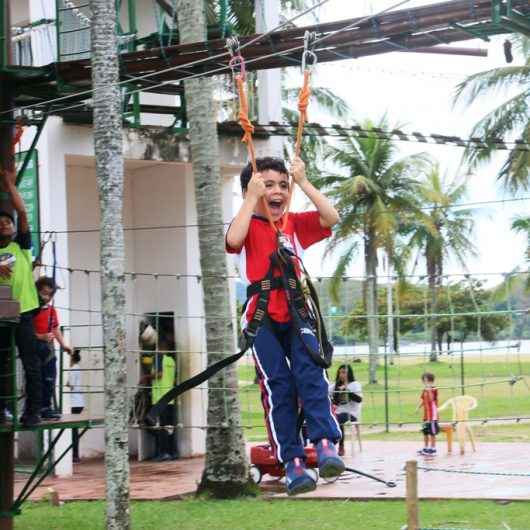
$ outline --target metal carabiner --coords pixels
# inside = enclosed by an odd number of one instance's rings
[[[313,69],[317,62],[317,55],[312,51],[304,51],[302,56],[302,60],[301,67],[302,73],[307,69]],[[307,60],[310,59],[309,61]]]
[[[232,72],[234,78],[239,74],[244,80],[246,75],[245,63],[244,59],[241,54],[240,49],[240,44],[239,40],[237,36],[232,36],[234,37],[229,37],[226,41],[226,47],[228,51],[231,56],[231,58],[228,64]]]
[[[240,44],[239,40],[237,36],[233,36],[226,39],[226,47],[231,56],[233,57],[237,55],[240,55]]]
[[[316,38],[316,33],[314,32],[306,31],[304,34],[304,50],[302,55],[302,59],[301,68],[303,73],[307,69],[312,68],[316,65],[317,61],[317,56],[314,50]]]

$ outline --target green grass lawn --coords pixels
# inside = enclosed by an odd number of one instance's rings
[[[182,501],[132,502],[132,528],[138,530],[304,530],[335,530],[342,528],[361,530],[399,530],[406,521],[405,501],[330,501],[280,500],[272,502],[262,499],[221,501],[193,500]],[[421,501],[420,506],[420,520],[422,527],[454,527],[470,529],[499,530],[528,530],[530,526],[530,507],[528,503],[518,502],[503,504],[487,501]],[[59,507],[53,507],[44,503],[29,503],[16,521],[16,530],[104,530],[104,502],[92,502],[72,502]]]
[[[478,407],[471,414],[471,418],[530,417],[530,390],[528,386],[530,379],[530,362],[528,358],[520,360],[513,354],[505,356],[486,357],[481,361],[479,357],[466,360],[464,367],[464,393],[477,397]],[[421,390],[421,374],[426,371],[432,372],[436,375],[440,404],[450,397],[461,394],[461,367],[459,358],[449,358],[445,355],[437,363],[429,363],[418,357],[396,357],[395,364],[388,367],[388,412],[392,430],[399,430],[400,425],[421,421],[420,413],[415,411]],[[249,441],[262,440],[266,438],[258,385],[252,384],[255,374],[253,366],[249,364],[238,367],[241,384],[240,393],[243,425],[247,427],[245,433]],[[363,385],[364,398],[362,412],[362,422],[368,426],[381,426],[385,421],[384,368],[378,367],[378,384],[368,385],[368,364],[363,357],[363,362],[352,364],[356,377]],[[328,371],[330,379],[334,378],[339,362],[336,361]],[[451,412],[447,410],[441,414],[441,420],[451,420]],[[526,376],[514,383],[513,377]]]

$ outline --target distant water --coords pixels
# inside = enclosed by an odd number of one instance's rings
[[[530,340],[524,340],[520,341],[512,340],[504,340],[492,343],[486,342],[466,342],[462,344],[458,342],[452,343],[450,353],[452,355],[460,355],[462,349],[465,356],[511,356],[519,354],[524,355],[530,355]],[[429,355],[430,351],[430,343],[408,343],[402,342],[400,346],[400,354],[403,356],[418,356]],[[368,344],[364,343],[359,343],[352,346],[334,346],[334,355],[339,356],[368,356]],[[444,343],[443,356],[447,355],[447,345]],[[380,355],[385,353],[385,348],[381,346],[379,350]]]

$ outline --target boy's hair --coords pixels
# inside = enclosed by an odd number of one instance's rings
[[[269,170],[276,171],[283,174],[288,175],[288,171],[286,167],[285,163],[282,159],[270,157],[256,158],[256,165],[258,172]],[[252,164],[249,162],[243,169],[240,175],[240,182],[242,191],[246,191],[249,182],[252,176],[253,172]]]
[[[354,382],[355,380],[354,374],[352,369],[350,365],[348,364],[341,364],[337,370],[336,374],[335,385],[338,386],[340,382],[339,377],[339,373],[341,369],[346,369],[347,373],[347,379],[348,383]]]
[[[0,213],[0,217],[5,217],[11,220],[12,223],[15,224],[15,220],[13,215],[9,212],[4,210],[1,210]]]
[[[422,381],[426,381],[432,383],[435,381],[435,376],[434,374],[429,372],[425,372],[422,376]]]
[[[47,287],[49,288],[55,293],[57,289],[57,285],[52,277],[43,276],[39,278],[38,279],[35,284],[38,292],[42,287]]]
[[[74,363],[79,363],[81,360],[81,353],[80,355],[81,350],[79,348],[75,348],[72,353],[72,354],[71,358]]]

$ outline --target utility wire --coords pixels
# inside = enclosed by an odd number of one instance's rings
[[[438,208],[446,210],[461,208],[466,208],[499,204],[513,203],[530,200],[530,195],[523,197],[519,197],[486,201],[478,201],[463,203],[459,203],[447,206],[440,207],[435,205],[429,206],[423,206],[416,209],[428,211],[434,208]],[[214,227],[220,226],[219,223],[203,223],[205,224],[189,223],[191,224],[167,225],[160,225],[133,227],[126,227],[123,231],[140,231],[163,230]],[[101,228],[88,228],[86,229],[52,230],[48,231],[33,231],[32,233],[44,235],[77,234],[90,233],[95,233],[100,232]],[[221,226],[229,226],[230,222],[223,222]]]

